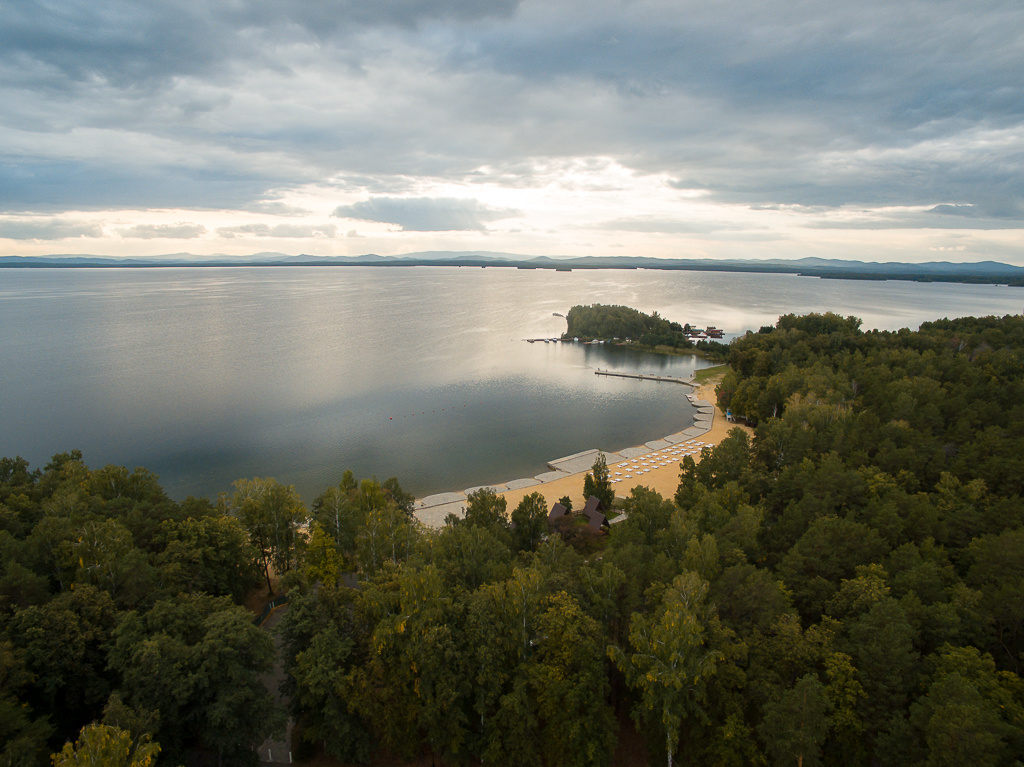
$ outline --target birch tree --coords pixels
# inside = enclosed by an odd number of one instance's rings
[[[613,646],[609,648],[609,655],[624,674],[628,684],[638,692],[640,699],[634,711],[634,718],[638,725],[646,717],[654,717],[664,730],[668,767],[672,767],[683,721],[690,716],[703,720],[707,719],[704,707],[707,701],[706,679],[715,673],[716,665],[723,657],[722,653],[708,646],[709,624],[718,619],[706,603],[708,584],[692,572],[685,572],[674,580],[665,593],[659,615],[653,619],[636,612],[631,618],[628,650]]]

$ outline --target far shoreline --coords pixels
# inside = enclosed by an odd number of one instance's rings
[[[822,259],[812,263],[731,259],[716,261],[708,259],[664,259],[641,256],[614,256],[553,258],[548,256],[528,257],[490,257],[469,253],[449,257],[381,256],[370,254],[359,256],[321,256],[273,254],[282,258],[259,261],[246,257],[233,258],[199,257],[192,259],[151,257],[122,258],[81,254],[41,256],[0,255],[0,269],[107,269],[345,267],[395,268],[418,267],[475,268],[496,268],[565,273],[575,270],[650,270],[792,275],[797,277],[863,281],[895,281],[1024,287],[1024,268],[1003,263],[983,264],[951,262],[923,265],[907,263],[875,263]]]

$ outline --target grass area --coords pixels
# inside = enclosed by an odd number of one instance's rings
[[[696,384],[703,385],[714,381],[723,377],[729,368],[728,364],[724,364],[695,371],[693,379]]]

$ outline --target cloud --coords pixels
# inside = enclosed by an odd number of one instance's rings
[[[433,232],[438,231],[486,231],[485,223],[519,216],[522,212],[511,209],[501,209],[487,206],[474,199],[450,198],[424,198],[375,197],[368,200],[337,207],[331,215],[338,217],[399,225],[403,231]]]
[[[637,216],[639,217],[623,218],[603,222],[595,228],[611,231],[621,231],[664,234],[684,234],[707,233],[721,229],[726,225],[720,223],[687,221],[647,216]]]
[[[202,225],[182,222],[176,224],[164,225],[137,225],[132,227],[116,230],[121,237],[128,238],[151,239],[165,238],[174,239],[191,239],[199,237],[207,232],[207,228]]]
[[[278,216],[302,216],[309,215],[310,211],[301,207],[288,205],[280,201],[268,200],[259,200],[242,207],[243,209],[252,212]]]
[[[428,0],[325,0],[248,0],[242,7],[240,14],[249,22],[265,29],[273,29],[285,24],[297,25],[312,33],[324,38],[343,33],[347,28],[384,25],[411,28],[428,21],[462,22],[479,20],[491,17],[506,18],[512,15],[521,0]]]
[[[976,217],[979,213],[973,204],[940,204],[928,209],[926,213],[936,213],[946,215],[950,215],[968,217]]]
[[[272,226],[267,224],[259,223],[216,228],[218,236],[229,239],[241,236],[247,236],[277,238],[291,238],[334,237],[338,228],[333,225],[309,225],[283,224]]]
[[[941,204],[929,209],[928,213],[975,220],[980,219],[1008,219],[1018,222],[1024,221],[1024,197],[1019,197],[1011,191],[993,194],[991,189],[986,189],[978,194],[974,203],[962,204]],[[967,227],[972,225],[968,222],[963,222]]]
[[[175,77],[225,72],[233,59],[261,60],[275,44],[285,44],[306,38],[317,40],[345,39],[366,29],[382,26],[411,29],[430,21],[471,22],[490,17],[509,17],[521,0],[343,0],[240,0],[231,4],[205,0],[153,0],[143,3],[124,3],[117,0],[63,0],[59,13],[33,0],[10,0],[3,4],[0,28],[0,47],[8,54],[81,83],[96,78],[124,87],[150,86]]]
[[[223,221],[310,215],[348,199],[334,215],[389,224],[406,232],[487,232],[489,222],[522,215],[521,232],[502,249],[560,250],[560,234],[595,220],[598,247],[616,232],[659,233],[669,237],[760,230],[772,209],[788,227],[795,207],[815,212],[800,227],[990,229],[1024,227],[1024,88],[1019,30],[1024,27],[1024,6],[1002,0],[943,3],[939,12],[931,0],[868,0],[840,5],[784,0],[552,0],[548,2],[437,0],[147,0],[63,0],[59,13],[35,0],[7,0],[0,13],[0,211],[73,219],[79,211],[144,209],[224,211]],[[697,193],[724,225],[710,233],[675,214],[676,190]],[[249,230],[228,226],[215,230],[222,237],[245,238],[338,236],[323,228],[279,229],[270,222]],[[635,193],[645,177],[666,179],[661,198]],[[480,204],[510,191],[523,213]],[[826,217],[852,210],[917,209],[915,213]],[[626,171],[612,182],[586,163],[604,161]],[[737,211],[745,211],[758,223],[743,225]]]
[[[934,229],[989,231],[1024,229],[1024,222],[1008,218],[954,214],[944,215],[936,215],[934,209],[916,210],[894,210],[880,208],[872,210],[861,210],[848,214],[844,211],[838,211],[835,217],[826,216],[805,222],[806,227],[812,229],[849,230],[889,230]]]
[[[90,222],[56,218],[43,220],[10,218],[12,219],[0,219],[0,238],[16,240],[56,240],[81,237],[98,238],[103,236],[103,228],[98,224]]]
[[[49,211],[121,209],[241,209],[253,199],[261,195],[269,185],[282,183],[281,176],[275,177],[211,158],[201,168],[184,165],[147,165],[145,159],[135,159],[123,145],[118,153],[116,136],[111,136],[110,146],[102,148],[103,162],[86,159],[64,159],[0,156],[0,209],[38,212]]]

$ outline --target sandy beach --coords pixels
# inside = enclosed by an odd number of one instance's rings
[[[678,449],[697,450],[690,456],[696,461],[700,461],[700,446],[717,445],[734,427],[750,431],[749,427],[728,422],[722,412],[714,404],[714,416],[710,430],[696,437],[687,445],[681,443],[660,449],[652,449],[642,445],[618,451],[615,455],[637,455],[638,463],[626,468],[627,458],[609,458],[609,470],[613,479],[620,480],[613,485],[617,496],[628,496],[632,488],[641,485],[657,491],[666,498],[673,497],[679,481],[679,466],[683,457]],[[534,492],[541,492],[549,506],[567,494],[571,498],[574,510],[584,507],[583,487],[584,479],[590,466],[583,470],[524,487],[502,490],[499,494],[506,499],[509,513],[526,496]],[[422,501],[418,501],[416,516],[427,526],[440,526],[448,512],[459,513],[464,493],[451,493],[449,503],[436,503],[441,497],[435,495],[433,505],[421,509]],[[693,394],[696,399],[716,403],[714,390],[719,380],[713,379],[694,389]],[[644,461],[648,461],[643,474],[636,473]],[[657,460],[652,460],[657,452]]]
[[[673,497],[679,482],[679,467],[682,457],[670,459],[666,465],[647,469],[647,473],[639,476],[620,467],[621,463],[608,465],[613,478],[622,480],[613,485],[617,496],[628,496],[632,488],[641,485],[657,491],[666,498]],[[586,500],[583,496],[583,483],[587,470],[542,485],[507,491],[501,494],[506,498],[508,511],[513,510],[523,497],[533,492],[541,492],[550,505],[567,494],[572,500],[574,509],[582,509]],[[716,406],[712,429],[693,441],[716,446],[733,428],[751,429],[727,421],[724,414]],[[715,403],[715,381],[696,388],[694,394],[697,398]],[[690,457],[699,463],[700,451]],[[628,472],[634,475],[628,479],[623,478]],[[623,477],[614,476],[617,470]]]

